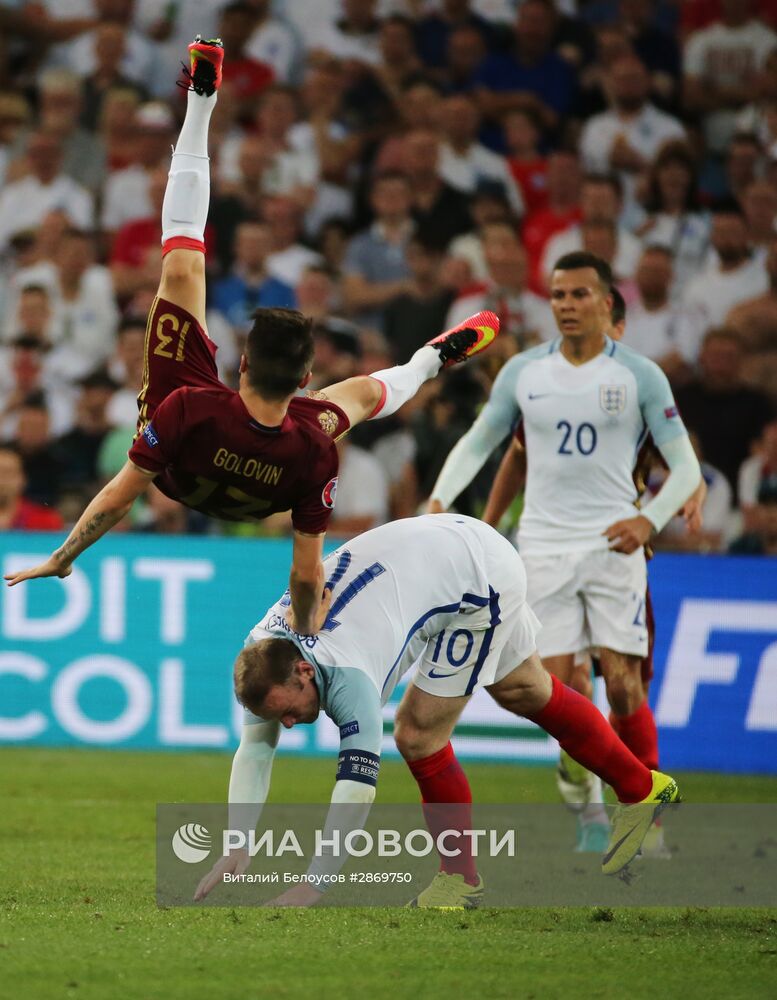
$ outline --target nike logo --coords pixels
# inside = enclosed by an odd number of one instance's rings
[[[442,679],[450,677],[455,675],[455,672],[438,673],[432,668],[429,672],[427,676],[434,679]]]
[[[612,858],[618,850],[633,833],[633,828],[623,836],[609,851],[605,853],[602,859],[602,865],[607,864]]]
[[[544,393],[538,394],[528,393],[528,400],[534,400],[547,397],[553,394],[551,393]]]

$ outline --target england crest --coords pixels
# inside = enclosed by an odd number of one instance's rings
[[[619,415],[625,410],[626,400],[626,385],[602,385],[600,388],[600,405],[604,412],[610,415]]]

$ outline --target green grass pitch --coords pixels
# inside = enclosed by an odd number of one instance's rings
[[[684,998],[767,998],[777,996],[777,910],[634,909],[486,909],[470,913],[381,910],[158,909],[154,900],[154,809],[157,801],[221,801],[226,789],[230,758],[222,754],[142,753],[6,748],[2,751],[0,821],[0,997],[32,999],[61,997],[76,1000],[172,1000],[280,998],[494,998],[614,998]],[[555,801],[552,774],[547,767],[471,764],[467,767],[477,801]],[[681,774],[685,797],[698,802],[777,802],[777,779]],[[334,762],[280,758],[274,767],[275,801],[327,801]],[[381,771],[380,802],[415,801],[415,786],[402,764],[387,762]]]

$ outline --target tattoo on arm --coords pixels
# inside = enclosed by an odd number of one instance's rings
[[[81,530],[70,538],[54,553],[54,557],[61,561],[69,561],[101,535],[105,529],[101,527],[109,515],[105,512],[98,512],[89,518]]]

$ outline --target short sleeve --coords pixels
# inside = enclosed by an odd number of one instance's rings
[[[671,440],[686,434],[687,432],[679,413],[669,382],[665,374],[655,363],[646,361],[635,374],[637,375],[640,410],[657,447],[661,446]]]
[[[155,410],[153,419],[146,424],[142,432],[137,436],[129,450],[128,455],[130,461],[144,471],[158,475],[177,458],[180,448],[185,415],[185,399],[183,390],[176,390],[164,399]]]
[[[292,522],[294,529],[309,534],[320,534],[325,532],[334,509],[337,489],[338,457],[334,442],[329,439],[321,439],[326,446],[311,473],[311,487],[303,497],[292,506]]]
[[[704,37],[697,33],[692,35],[688,40],[685,47],[683,59],[683,71],[686,76],[695,77],[700,77],[704,75],[704,61],[705,54]]]
[[[326,713],[338,727],[340,735],[340,749],[338,761],[337,780],[350,780],[373,785],[377,783],[383,735],[383,722],[380,695],[369,677],[358,668],[330,668],[326,671],[327,679],[324,707]]]

